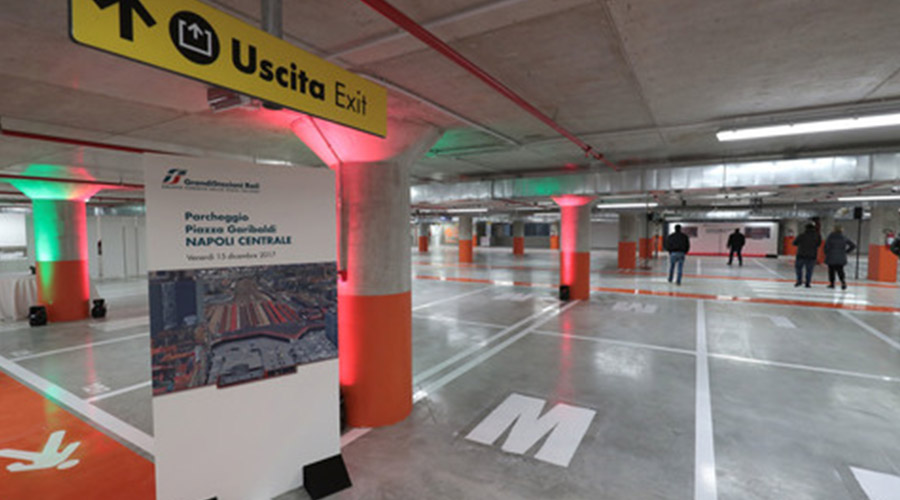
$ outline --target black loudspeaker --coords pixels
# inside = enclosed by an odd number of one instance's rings
[[[342,457],[340,454],[339,454],[308,465],[303,467],[303,484],[305,489],[313,500],[320,499],[352,486],[350,478]]]
[[[29,324],[33,327],[38,326],[42,326],[46,325],[48,320],[46,307],[42,306],[31,306],[29,309]]]
[[[106,317],[107,310],[104,299],[93,299],[93,306],[91,310],[91,317],[97,319]]]
[[[859,206],[853,208],[853,218],[857,220],[859,220],[863,219],[863,207]]]
[[[561,285],[559,288],[559,299],[562,301],[569,301],[571,296],[571,291],[570,286],[566,285]]]

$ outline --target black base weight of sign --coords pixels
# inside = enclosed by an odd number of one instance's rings
[[[320,461],[304,466],[303,471],[303,485],[313,500],[320,499],[342,490],[346,489],[352,486],[350,478],[342,457],[342,456],[339,454]]]

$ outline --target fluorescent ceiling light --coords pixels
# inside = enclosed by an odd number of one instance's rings
[[[894,126],[900,125],[900,112],[891,114],[877,115],[849,118],[844,118],[756,127],[752,127],[719,131],[716,135],[720,142],[757,139],[764,138],[850,130]]]
[[[870,196],[859,196],[839,197],[838,201],[846,202],[861,201],[895,201],[900,200],[900,195],[872,195]]]
[[[617,209],[640,208],[650,208],[657,207],[659,203],[653,202],[646,203],[624,203],[602,204],[598,204],[596,208],[603,209]]]
[[[446,212],[449,213],[483,213],[488,212],[488,208],[459,208],[457,209],[447,209]]]

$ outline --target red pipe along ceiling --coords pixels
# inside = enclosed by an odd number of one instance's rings
[[[492,76],[420,25],[384,0],[360,0],[393,22],[398,26],[443,55],[475,76],[533,116],[578,146],[586,155],[602,162],[614,170],[619,172],[620,168],[599,152],[552,119],[504,84]]]

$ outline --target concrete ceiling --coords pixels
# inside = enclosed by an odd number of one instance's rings
[[[681,0],[392,0],[397,7],[604,154],[627,169],[761,157],[771,158],[900,148],[900,128],[732,143],[717,143],[714,132],[733,126],[900,110],[900,31],[893,26],[900,15],[900,1],[869,0],[864,7],[844,0]],[[56,0],[0,0],[0,119],[4,128],[191,154],[206,154],[313,165],[322,164],[287,128],[294,114],[247,108],[212,114],[206,103],[206,85],[76,45],[68,39],[67,2]],[[358,0],[284,0],[284,27],[287,40],[343,66],[390,83],[392,113],[427,120],[447,130],[443,139],[412,169],[416,182],[442,181],[600,168],[575,146],[458,67],[408,35]],[[56,163],[90,168],[105,179],[140,181],[140,156],[0,136],[0,169],[21,170],[29,163]],[[209,4],[258,25],[259,0],[206,0]]]

